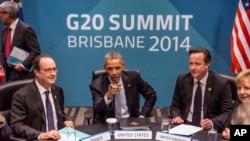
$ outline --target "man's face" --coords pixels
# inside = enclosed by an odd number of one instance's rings
[[[120,59],[114,59],[112,60],[106,60],[106,62],[104,66],[104,68],[111,79],[114,83],[118,83],[121,76],[123,69],[124,71],[125,64],[123,63],[122,62]]]
[[[9,22],[10,21],[9,17],[9,13],[8,13],[4,11],[3,10],[0,6],[0,18],[3,24],[6,25],[10,25]]]
[[[239,98],[239,100],[243,103],[250,103],[250,80],[249,78],[245,78],[244,80],[244,78],[239,82],[241,83],[237,84],[237,94]]]
[[[46,88],[49,88],[51,85],[55,83],[57,76],[57,68],[55,63],[53,59],[49,58],[41,58],[40,62],[39,66],[40,64],[40,69],[38,70],[33,70],[35,71],[36,79],[40,84],[41,85]]]
[[[203,78],[206,74],[208,71],[210,63],[205,63],[204,58],[205,60],[205,55],[202,53],[192,53],[191,55],[190,53],[189,60],[189,68],[191,75],[195,78],[199,80]]]

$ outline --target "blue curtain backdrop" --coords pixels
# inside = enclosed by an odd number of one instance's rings
[[[91,94],[89,88],[91,81],[91,71],[95,69],[102,69],[103,58],[106,53],[112,50],[121,52],[124,56],[127,68],[140,70],[142,77],[156,89],[158,98],[156,106],[169,106],[172,98],[176,77],[179,73],[188,72],[188,49],[199,46],[207,47],[212,52],[212,61],[211,68],[214,72],[230,75],[235,75],[230,72],[230,38],[237,5],[239,1],[225,0],[190,0],[186,1],[176,0],[138,0],[134,1],[130,0],[76,0],[72,1],[62,0],[53,1],[49,0],[22,0],[22,8],[25,21],[35,29],[42,49],[42,53],[50,54],[55,58],[59,69],[57,83],[64,88],[66,106],[92,106]]]

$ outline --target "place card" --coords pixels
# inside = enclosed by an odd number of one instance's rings
[[[111,140],[110,134],[107,130],[106,132],[104,132],[97,134],[91,136],[86,138],[81,139],[78,141],[104,141]]]
[[[113,138],[118,139],[152,139],[152,131],[138,130],[116,130],[114,135],[116,136]]]
[[[156,140],[167,141],[191,141],[191,137],[176,135],[167,133],[159,132],[159,130],[156,134]]]

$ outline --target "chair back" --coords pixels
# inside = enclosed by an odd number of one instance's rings
[[[235,83],[235,77],[226,75],[220,74],[221,76],[229,80],[230,84],[231,91],[232,93],[232,98],[234,102],[237,98],[237,87]]]
[[[33,81],[33,79],[23,79],[25,80],[9,81],[11,82],[2,83],[0,86],[0,111],[9,110],[11,108],[12,98],[13,94],[19,89],[29,83]]]

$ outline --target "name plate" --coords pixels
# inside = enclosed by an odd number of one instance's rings
[[[116,130],[115,133],[115,139],[152,139],[152,131],[136,130],[131,131],[127,130]]]
[[[166,133],[160,132],[158,131],[156,134],[156,140],[167,141],[191,141],[191,137],[180,136]]]
[[[78,141],[104,141],[111,140],[110,133],[106,131],[107,132],[104,132],[97,134],[94,135],[86,138],[81,139]]]

